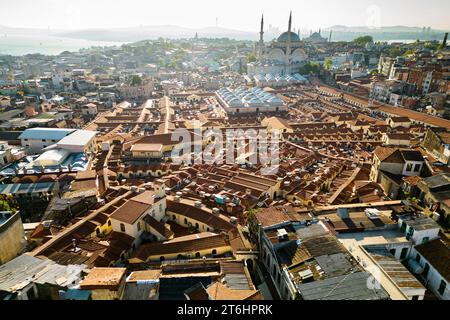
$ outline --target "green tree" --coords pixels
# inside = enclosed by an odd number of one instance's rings
[[[330,70],[332,68],[333,62],[330,58],[327,58],[324,62],[324,67],[326,70]]]
[[[250,63],[256,61],[257,57],[255,53],[250,53],[247,57],[247,62]]]
[[[320,66],[318,63],[314,62],[309,62],[304,65],[304,66],[300,68],[300,74],[304,74],[302,75],[309,74],[318,74],[320,70]]]
[[[132,78],[132,79],[131,83],[133,87],[134,86],[141,85],[142,84],[142,80],[140,76],[138,75],[134,75]]]
[[[401,50],[397,47],[392,47],[389,51],[389,55],[391,58],[395,58],[401,55]]]
[[[362,36],[354,39],[353,42],[358,45],[364,46],[368,43],[369,43],[373,42],[373,37],[369,35],[365,35],[367,36]]]
[[[0,203],[0,211],[11,211],[11,210],[10,206],[8,202],[4,200],[1,200]]]

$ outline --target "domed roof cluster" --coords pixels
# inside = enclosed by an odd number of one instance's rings
[[[278,97],[263,90],[259,88],[255,88],[249,89],[242,87],[235,90],[232,90],[228,88],[223,88],[217,91],[218,96],[231,107],[240,107],[261,106],[261,107],[268,106],[266,107],[273,106],[282,105],[283,101]]]
[[[287,42],[289,38],[289,33],[288,31],[283,33],[278,37],[277,41],[282,42]],[[290,41],[293,42],[300,42],[300,38],[299,37],[296,33],[292,32],[290,32]]]

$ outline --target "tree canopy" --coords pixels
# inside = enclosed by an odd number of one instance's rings
[[[131,84],[134,86],[139,85],[143,84],[142,83],[142,80],[140,76],[138,75],[134,75],[132,78]]]
[[[304,66],[300,68],[300,74],[304,75],[307,74],[318,74],[320,70],[320,66],[319,63],[311,62],[309,62],[304,65]]]
[[[250,53],[247,57],[247,62],[250,63],[256,61],[257,58],[255,53]]]
[[[355,38],[353,41],[356,44],[364,46],[368,43],[374,42],[373,41],[373,37],[369,35],[365,35],[367,36],[363,36]]]

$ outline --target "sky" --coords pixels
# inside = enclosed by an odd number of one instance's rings
[[[293,28],[312,29],[325,28],[336,25],[380,27],[398,25],[428,27],[450,30],[450,0],[286,0],[118,0],[0,0],[1,25],[12,27],[23,27],[61,29],[79,29],[129,27],[144,25],[175,25],[194,28],[208,27],[217,25],[220,27],[246,31],[258,31],[261,14],[264,14],[266,26],[270,25],[286,30],[289,10],[293,11]]]

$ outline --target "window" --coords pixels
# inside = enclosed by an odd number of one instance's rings
[[[198,258],[200,257],[200,252],[196,252],[195,257]]]
[[[186,218],[184,220],[185,225],[186,224],[188,223],[188,222]]]
[[[42,139],[42,142],[46,142],[46,139]]]
[[[429,237],[425,237],[422,239],[422,243],[425,243],[429,241]]]
[[[408,163],[406,167],[406,171],[408,171],[408,172],[412,171],[412,166],[414,166],[410,163]]]
[[[173,220],[176,220],[176,215],[174,215],[172,216]]]
[[[163,207],[162,204],[159,204],[159,211],[162,212],[163,211]]]
[[[163,256],[161,256],[160,259],[161,262],[165,260],[165,257]]]
[[[416,259],[416,262],[420,262],[421,258],[419,254],[417,254],[416,257],[415,261]]]
[[[446,282],[443,280],[441,280],[440,285],[438,291],[440,295],[443,295],[445,291],[446,287]]]
[[[216,255],[217,254],[217,250],[215,249],[212,250],[212,255]]]
[[[111,220],[108,220],[108,226],[111,226]]]
[[[96,228],[96,234],[97,236],[100,235],[100,229],[98,228]]]
[[[403,248],[401,252],[400,259],[400,260],[405,259],[408,252],[408,248]]]
[[[426,263],[424,269],[422,273],[423,277],[426,278],[428,274],[430,267],[428,263]]]
[[[120,225],[121,232],[125,233],[126,231],[125,226],[122,222]]]
[[[141,229],[141,225],[139,221],[137,224],[137,230],[140,231]]]
[[[420,164],[416,164],[414,168],[415,173],[416,172],[419,172],[421,168],[421,165]]]
[[[419,296],[416,295],[412,297],[412,300],[419,300]]]
[[[199,228],[199,224],[197,222],[195,225],[196,230],[197,229]]]

